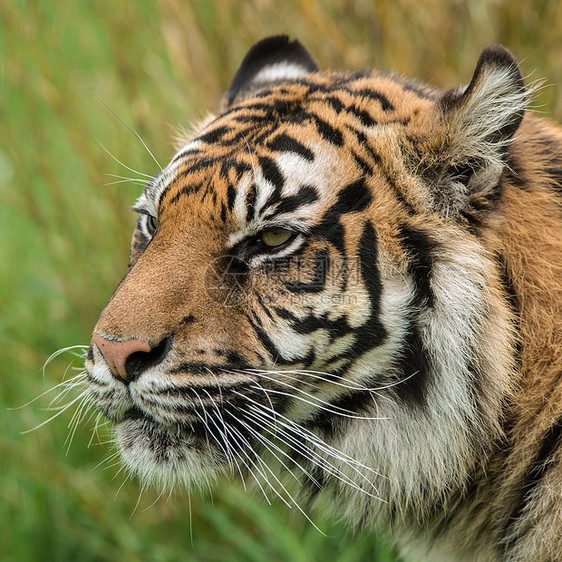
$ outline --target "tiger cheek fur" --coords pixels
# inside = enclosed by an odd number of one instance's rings
[[[482,52],[469,86],[443,92],[405,78],[376,72],[322,73],[301,44],[282,36],[265,39],[250,50],[222,100],[217,114],[208,118],[163,171],[148,184],[134,208],[140,213],[132,240],[128,272],[99,317],[86,363],[91,398],[114,424],[123,461],[130,470],[161,485],[204,484],[224,473],[250,475],[290,503],[296,503],[278,479],[283,472],[301,475],[304,497],[327,495],[355,529],[373,525],[390,530],[405,555],[415,559],[545,561],[562,557],[560,481],[562,399],[561,368],[562,221],[559,187],[562,180],[562,133],[550,125],[523,115],[528,100],[516,61],[504,48],[491,47]]]

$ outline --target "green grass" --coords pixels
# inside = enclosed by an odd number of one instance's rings
[[[193,494],[189,503],[185,495],[159,499],[156,490],[140,491],[136,481],[127,480],[110,461],[97,468],[113,451],[110,445],[88,444],[94,425],[92,419],[79,425],[71,447],[65,443],[73,409],[33,432],[21,434],[48,419],[49,395],[21,409],[13,410],[59,383],[72,356],[66,355],[52,361],[43,377],[41,369],[47,357],[61,347],[87,343],[98,313],[119,279],[124,275],[133,216],[128,209],[141,190],[134,182],[111,185],[111,174],[140,178],[117,163],[103,147],[126,165],[149,175],[158,167],[122,121],[136,129],[162,163],[171,156],[176,127],[186,126],[214,107],[249,45],[265,35],[284,31],[300,38],[324,68],[377,67],[415,76],[446,88],[468,81],[481,48],[496,41],[509,47],[522,62],[523,72],[532,79],[547,78],[547,84],[562,84],[562,3],[556,1],[426,2],[422,6],[407,0],[354,1],[266,0],[243,3],[233,0],[96,1],[0,2],[0,347],[1,351],[0,432],[0,561],[176,561],[294,561],[336,560],[346,562],[395,560],[391,552],[371,535],[351,536],[335,521],[321,521],[325,536],[317,532],[299,513],[244,492],[238,484],[222,482],[212,496]],[[536,103],[544,115],[562,119],[562,101],[555,87],[544,87]],[[108,439],[108,430],[102,427],[100,440]]]

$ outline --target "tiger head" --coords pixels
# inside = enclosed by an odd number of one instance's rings
[[[348,493],[370,513],[378,497],[400,511],[429,509],[469,474],[498,435],[498,411],[510,390],[513,338],[510,313],[502,292],[501,269],[494,257],[494,235],[500,221],[500,180],[506,169],[507,148],[522,119],[526,96],[517,64],[508,52],[496,46],[483,51],[469,86],[444,92],[401,77],[378,72],[322,73],[301,44],[281,36],[263,39],[248,52],[218,108],[144,190],[133,209],[140,214],[133,235],[128,271],[103,310],[94,331],[86,365],[90,393],[94,402],[116,426],[117,440],[125,465],[141,476],[164,484],[206,482],[225,472],[253,474],[256,479],[277,481],[276,470],[298,471],[311,488]]]

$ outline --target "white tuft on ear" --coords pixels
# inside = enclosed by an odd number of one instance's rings
[[[455,162],[450,162],[454,165],[461,164],[469,160],[481,160],[490,164],[503,167],[502,155],[521,121],[527,104],[527,97],[521,75],[515,59],[502,47],[490,47],[482,52],[471,82],[468,87],[456,92],[447,92],[440,102],[449,125],[449,140]]]
[[[494,46],[484,50],[480,57],[470,84],[462,88],[446,92],[441,99],[439,107],[442,113],[443,135],[438,154],[434,163],[434,207],[447,215],[453,215],[462,210],[468,212],[466,208],[477,194],[481,203],[487,197],[490,201],[497,195],[495,191],[505,164],[506,151],[523,117],[528,102],[523,80],[516,61],[509,52],[501,47]]]

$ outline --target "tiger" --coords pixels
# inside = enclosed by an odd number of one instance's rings
[[[322,71],[301,43],[281,34],[263,39],[249,50],[214,113],[200,123],[162,171],[149,181],[133,208],[138,213],[126,274],[100,314],[86,358],[88,393],[97,407],[113,424],[123,465],[143,480],[164,487],[212,486],[220,477],[255,480],[263,491],[307,512],[317,506],[346,521],[351,530],[387,533],[405,560],[554,561],[562,558],[562,130],[528,113],[533,86],[526,87],[515,57],[500,45],[483,49],[469,84],[444,91],[400,75],[378,71]],[[299,481],[292,493],[286,479]]]

